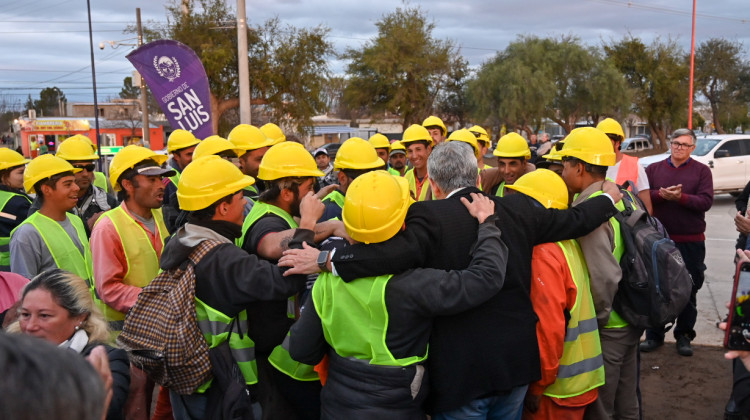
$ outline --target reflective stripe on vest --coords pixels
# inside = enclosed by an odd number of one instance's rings
[[[410,189],[416,200],[417,201],[425,201],[427,197],[427,192],[429,188],[429,183],[427,174],[424,178],[421,183],[416,179],[415,170],[414,168],[406,172],[405,177],[409,183]]]
[[[314,370],[314,366],[295,361],[289,353],[289,341],[290,333],[288,332],[282,344],[275,347],[268,359],[273,366],[281,372],[286,374],[296,380],[301,381],[316,381],[320,380],[318,373]]]
[[[77,216],[67,213],[67,217],[76,231],[79,241],[83,248],[83,255],[60,223],[44,215],[37,211],[27,218],[19,227],[24,224],[30,224],[35,227],[51,254],[58,268],[71,272],[86,280],[91,288],[93,281],[93,267],[89,243],[81,219]],[[12,235],[18,227],[11,232]]]
[[[567,324],[562,356],[560,360],[556,379],[554,383],[545,389],[544,395],[559,398],[567,398],[579,395],[604,384],[605,378],[603,360],[595,309],[590,289],[590,279],[583,254],[578,243],[573,240],[566,240],[557,243],[565,256],[566,262],[577,289],[575,304],[570,311],[570,319]]]
[[[122,207],[122,205],[104,213],[97,221],[95,225],[107,218],[111,221],[120,239],[126,260],[125,263],[127,270],[122,280],[122,284],[142,288],[149,284],[159,273],[159,258],[149,237],[144,228],[133,219]],[[169,235],[164,223],[161,209],[151,209],[157,231],[157,238],[163,246],[164,239]],[[117,321],[125,319],[125,314],[118,311],[103,303],[101,307],[107,321]]]
[[[254,343],[248,335],[249,324],[246,310],[239,312],[236,318],[229,317],[223,313],[211,307],[196,297],[195,302],[197,323],[208,344],[209,348],[213,348],[225,342],[229,335],[230,325],[232,333],[229,339],[229,348],[248,385],[256,384],[258,380]],[[210,387],[210,381],[200,387],[196,392],[202,393]]]
[[[108,189],[106,177],[104,173],[95,170],[94,175],[94,180],[93,185],[101,189],[107,193]]]
[[[504,193],[505,181],[502,181],[498,186],[497,190],[495,194],[496,196],[500,197],[504,197]]]
[[[322,202],[325,204],[331,202],[335,202],[339,207],[343,209],[344,204],[345,200],[345,196],[338,191],[334,190],[325,197],[323,198]]]
[[[624,253],[624,242],[622,238],[620,225],[616,218],[610,218],[610,223],[613,228],[614,238],[614,247],[613,254],[618,263],[619,263]],[[629,325],[614,309],[611,310],[608,322],[605,326],[605,328],[622,328]],[[614,205],[618,211],[623,211],[625,208],[622,199]],[[588,197],[590,199],[603,194],[603,191],[597,191]]]
[[[10,235],[6,237],[0,237],[0,271],[10,271],[10,251],[9,247],[10,239]],[[31,201],[28,197],[24,195],[2,190],[0,190],[0,210],[4,211],[5,207],[10,200],[15,196],[23,197],[31,203]],[[21,220],[16,222],[20,224]]]
[[[638,158],[623,153],[622,157],[616,178],[616,184],[623,185],[626,181],[631,180],[636,186],[638,181]]]
[[[392,275],[364,278],[348,283],[330,273],[322,273],[313,285],[312,294],[315,308],[320,318],[325,338],[339,356],[367,361],[372,365],[389,366],[409,366],[427,359],[427,354],[399,359],[395,358],[388,348],[385,342],[389,319],[385,301],[385,289]]]

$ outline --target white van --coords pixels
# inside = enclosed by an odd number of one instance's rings
[[[621,142],[621,151],[624,153],[634,153],[652,149],[653,147],[648,139],[644,137],[635,137],[631,138],[627,138]]]
[[[705,164],[712,170],[714,193],[737,193],[742,191],[750,179],[750,134],[742,135],[709,135],[698,137],[696,146],[691,155],[693,159]],[[652,163],[666,159],[670,154],[669,150],[664,154],[650,156],[639,159],[639,164],[645,168]]]

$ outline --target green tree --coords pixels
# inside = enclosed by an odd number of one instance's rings
[[[438,94],[437,103],[437,109],[439,113],[448,120],[454,120],[459,122],[460,126],[465,126],[466,121],[468,114],[468,97],[467,84],[470,74],[468,63],[463,57],[457,56],[454,60],[445,79],[445,85],[443,90]]]
[[[608,59],[624,76],[631,90],[633,111],[647,122],[653,137],[657,139],[656,147],[666,151],[666,137],[673,127],[683,126],[687,123],[688,81],[689,68],[682,50],[672,39],[665,41],[658,39],[648,46],[639,39],[629,35],[620,40],[603,46]]]
[[[567,36],[556,39],[525,36],[513,42],[492,60],[481,67],[476,78],[468,84],[472,103],[472,113],[480,120],[487,120],[494,125],[502,124],[531,134],[540,128],[545,118],[556,122],[567,132],[571,131],[579,120],[586,119],[595,123],[603,115],[622,115],[628,107],[628,91],[622,75],[593,49],[582,47],[578,38]]]
[[[248,50],[247,55],[250,65],[251,104],[264,106],[264,110],[277,122],[288,119],[302,131],[306,131],[312,126],[311,117],[322,111],[321,88],[328,73],[327,58],[333,54],[332,44],[326,39],[329,30],[322,26],[309,29],[301,29],[290,26],[281,27],[278,19],[272,19],[248,29]],[[205,68],[209,81],[214,130],[218,132],[220,119],[228,111],[239,107],[238,87],[239,83],[236,26],[236,16],[225,0],[173,0],[167,7],[168,24],[165,28],[144,30],[147,39],[174,39],[191,47],[200,58]]]
[[[63,115],[67,100],[63,92],[57,87],[50,87],[40,90],[40,99],[33,100],[30,95],[29,95],[25,105],[26,109],[34,109],[38,116],[59,116]]]
[[[453,43],[449,41],[434,39],[432,34],[435,24],[429,21],[425,13],[419,7],[405,7],[384,15],[376,24],[378,34],[375,39],[369,41],[360,49],[349,49],[343,56],[350,61],[347,68],[349,83],[344,92],[344,100],[351,107],[371,114],[376,114],[388,112],[400,116],[404,128],[413,123],[419,122],[428,115],[433,112],[437,97],[445,85],[452,66],[461,60]]]
[[[741,75],[748,70],[748,63],[743,60],[743,49],[741,43],[719,38],[712,38],[701,43],[695,54],[695,73],[694,78],[695,90],[701,93],[707,100],[711,109],[714,128],[720,134],[725,134],[725,126],[733,131],[734,127],[742,124],[742,117],[747,115],[747,108],[746,93],[750,88],[747,84],[742,83]]]
[[[124,78],[123,86],[118,96],[123,99],[138,99],[140,96],[140,88],[133,85],[132,77],[129,76]]]

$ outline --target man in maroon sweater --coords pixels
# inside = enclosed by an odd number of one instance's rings
[[[690,342],[695,336],[694,326],[697,319],[696,294],[703,284],[705,267],[705,213],[711,208],[713,201],[713,187],[711,170],[705,165],[690,158],[691,152],[695,149],[696,137],[691,129],[679,129],[674,132],[670,143],[671,155],[666,160],[649,165],[646,170],[650,186],[650,193],[653,206],[653,214],[662,222],[671,238],[681,252],[694,284],[689,303],[678,317],[674,332],[678,354],[685,356],[692,356],[693,352]],[[664,332],[647,329],[645,341],[640,344],[640,350],[644,352],[652,351],[663,344]]]

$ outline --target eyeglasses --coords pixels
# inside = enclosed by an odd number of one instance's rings
[[[694,147],[694,145],[692,144],[681,143],[673,141],[671,141],[670,144],[672,148],[679,149],[688,149]]]
[[[74,165],[74,168],[85,170],[89,172],[93,172],[95,169],[95,164],[91,163],[93,164],[78,165]]]

